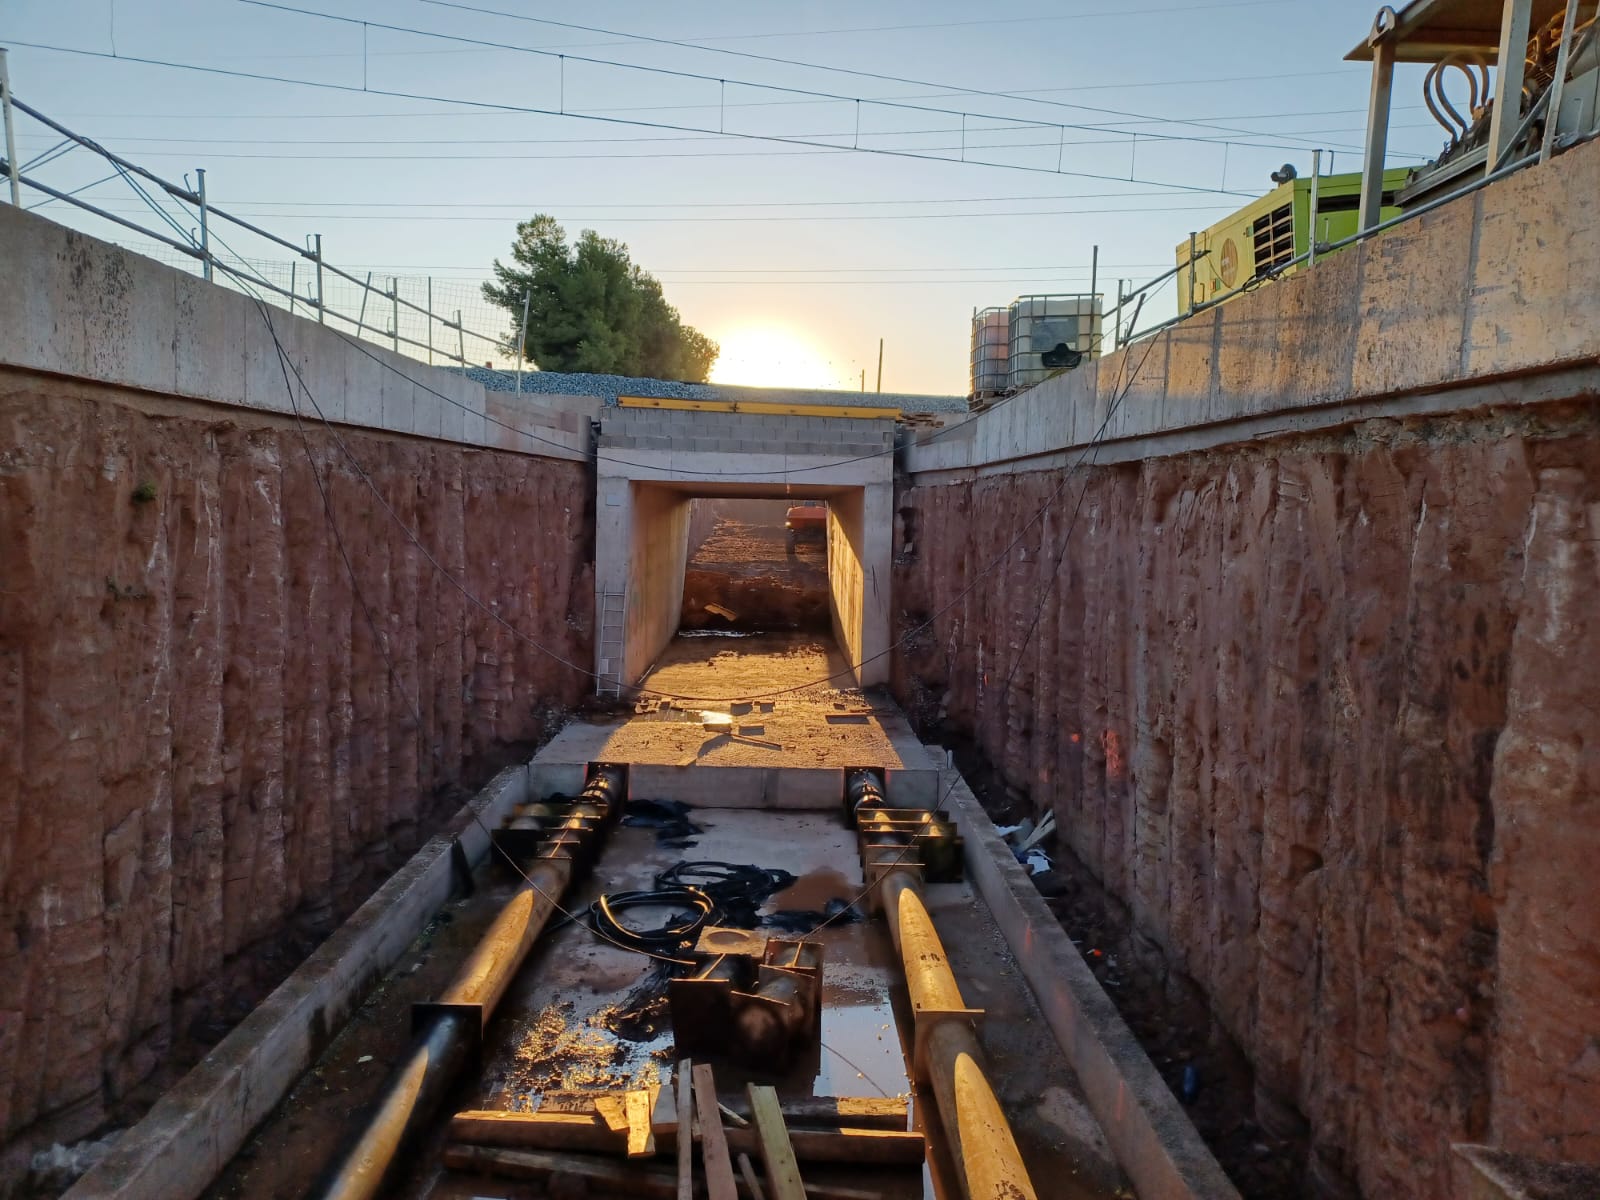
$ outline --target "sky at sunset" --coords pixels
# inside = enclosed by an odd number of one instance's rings
[[[320,232],[326,258],[360,275],[423,277],[485,327],[504,322],[472,295],[495,257],[506,253],[518,220],[538,212],[623,240],[689,322],[724,344],[716,380],[845,388],[874,387],[881,336],[885,391],[966,393],[970,314],[1022,294],[1087,290],[1092,246],[1099,245],[1101,290],[1166,270],[1177,242],[1272,187],[1267,174],[1286,160],[1308,174],[1314,146],[1334,151],[1334,170],[1357,169],[1366,106],[1368,71],[1342,58],[1369,30],[1377,5],[1336,0],[1016,0],[1012,3],[646,3],[618,0],[555,6],[508,0],[301,0],[285,7],[219,0],[4,0],[0,28],[17,97],[172,180],[205,167],[210,199],[293,241]],[[80,150],[38,165],[37,177],[146,224],[150,210],[99,160]],[[1420,73],[1403,67],[1397,77],[1391,166],[1436,154],[1443,136],[1421,106]],[[128,245],[140,239],[54,202],[41,212]],[[60,139],[28,118],[18,123],[19,159],[47,153]],[[289,259],[284,249],[239,241],[244,257]],[[1170,285],[1145,311],[1154,320],[1174,311]]]

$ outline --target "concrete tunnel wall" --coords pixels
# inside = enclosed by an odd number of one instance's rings
[[[1008,783],[1059,819],[1058,867],[1073,882],[1060,913],[1095,895],[1131,926],[1118,974],[1159,980],[1165,1024],[1200,1005],[1196,1046],[1233,1038],[1252,1064],[1254,1117],[1306,1157],[1303,1195],[1461,1196],[1452,1144],[1474,1141],[1548,1160],[1600,1164],[1600,913],[1593,876],[1600,857],[1600,614],[1592,600],[1600,573],[1600,143],[1573,150],[1024,395],[911,452],[896,507],[914,551],[896,566],[903,633],[946,605],[952,607],[895,653],[894,689],[913,718],[968,735]],[[990,561],[1042,509],[1046,516],[1001,563]],[[1087,463],[1063,490],[1063,464]]]
[[[671,641],[679,626],[687,559],[691,497],[680,492],[636,482],[629,487],[632,527],[628,579],[627,630],[624,678],[637,681]]]
[[[538,444],[486,423],[482,387],[273,309],[275,329],[334,428],[293,420],[276,351],[250,299],[8,206],[0,206],[0,447],[0,1019],[0,1195],[25,1171],[31,1151],[126,1121],[257,1002],[459,806],[464,790],[527,751],[586,689],[586,678],[539,652],[512,629],[577,663],[590,660],[588,412],[505,400],[498,415],[549,440]],[[507,623],[487,615],[429,565],[334,441],[336,432],[383,497],[452,575]],[[344,546],[340,548],[317,488],[320,476]],[[531,454],[496,447],[520,439]]]
[[[882,570],[888,562],[893,525],[893,490],[891,485],[876,485],[834,497],[829,503],[828,561],[832,627],[840,650],[850,664],[865,664],[857,674],[864,683],[886,680],[889,661],[884,652],[889,645],[889,601],[890,577]]]

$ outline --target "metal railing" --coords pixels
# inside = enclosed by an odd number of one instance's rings
[[[13,95],[6,73],[5,51],[0,48],[0,105],[4,119],[5,154],[0,169],[8,178],[12,203],[20,206],[24,188],[151,239],[197,265],[204,278],[214,282],[218,270],[238,286],[280,301],[293,313],[304,307],[320,324],[338,320],[352,328],[356,336],[387,342],[396,351],[422,352],[431,363],[436,355],[466,367],[468,338],[491,347],[496,354],[507,355],[508,336],[481,332],[466,325],[461,307],[449,316],[432,308],[433,280],[428,278],[424,303],[401,296],[400,277],[389,275],[387,288],[374,284],[372,271],[364,278],[325,260],[321,233],[309,235],[302,246],[207,201],[205,169],[197,169],[195,186],[174,183],[72,130]],[[18,161],[14,131],[15,113],[22,113],[64,139],[59,145],[85,149],[110,164],[116,173],[97,183],[121,177],[167,227],[166,232],[148,227],[77,195],[92,185],[65,191],[33,176]],[[271,277],[266,264],[235,252],[217,228],[219,222],[291,252],[289,286]],[[360,301],[353,315],[328,301],[328,281],[337,280],[359,289]],[[188,231],[150,195],[152,189],[191,212],[197,228]],[[303,263],[307,272],[305,294],[300,292],[296,268]],[[413,329],[402,332],[402,311],[409,316]],[[389,320],[385,329],[376,324],[385,310]],[[55,154],[49,150],[35,158],[36,163]]]

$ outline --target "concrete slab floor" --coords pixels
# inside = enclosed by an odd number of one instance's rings
[[[628,1023],[617,1021],[628,996],[653,970],[640,956],[600,942],[584,927],[570,923],[549,929],[494,1019],[481,1075],[465,1081],[447,1107],[527,1108],[542,1088],[660,1080],[675,1060],[669,1030],[630,1041]],[[449,904],[208,1194],[240,1200],[271,1200],[301,1195],[359,1110],[374,1097],[407,1041],[410,1002],[438,994],[512,886],[501,875],[481,871],[478,893]],[[1114,1196],[1120,1177],[1085,1109],[1061,1050],[1054,1044],[996,927],[966,884],[930,888],[929,902],[970,1003],[991,1009],[983,1034],[1002,1101],[1013,1112],[1017,1138],[1036,1179],[1049,1181],[1040,1194],[1071,1199]],[[650,886],[657,872],[681,859],[712,859],[783,867],[801,878],[793,888],[770,899],[766,908],[822,908],[827,899],[853,900],[862,889],[853,833],[836,814],[718,809],[691,814],[704,831],[687,850],[660,847],[651,829],[616,828],[595,870],[567,905],[576,912],[600,891]],[[900,1029],[910,1029],[898,964],[881,923],[835,923],[817,934],[828,945],[823,1047],[778,1083],[790,1095],[908,1095]],[[504,1186],[442,1172],[435,1166],[442,1132],[416,1155],[406,1181],[392,1193],[407,1200],[539,1195],[525,1184]],[[933,1108],[912,1099],[913,1113],[929,1119],[933,1164],[925,1173],[876,1171],[871,1178],[889,1200],[950,1196]],[[730,1067],[718,1067],[719,1086],[733,1092],[748,1078]],[[861,1173],[846,1171],[837,1181],[860,1183]]]
[[[623,761],[642,764],[765,767],[800,767],[874,765],[894,768],[925,765],[925,755],[894,703],[849,685],[848,665],[830,638],[804,633],[769,633],[738,637],[679,635],[643,682],[643,688],[683,696],[721,697],[710,701],[644,702],[652,711],[606,721],[574,721],[540,755],[539,762]]]

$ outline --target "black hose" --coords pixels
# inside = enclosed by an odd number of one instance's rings
[[[716,910],[716,903],[701,889],[686,886],[614,893],[597,897],[590,909],[595,928],[609,939],[630,949],[650,953],[672,952],[694,940]],[[690,911],[675,913],[656,929],[641,929],[622,924],[616,913],[630,907],[663,907],[686,908]]]
[[[713,918],[717,924],[751,928],[757,926],[759,909],[772,895],[794,883],[797,877],[785,870],[711,860],[681,862],[657,875],[655,884],[662,888],[692,888],[703,892],[711,898],[716,906]]]

